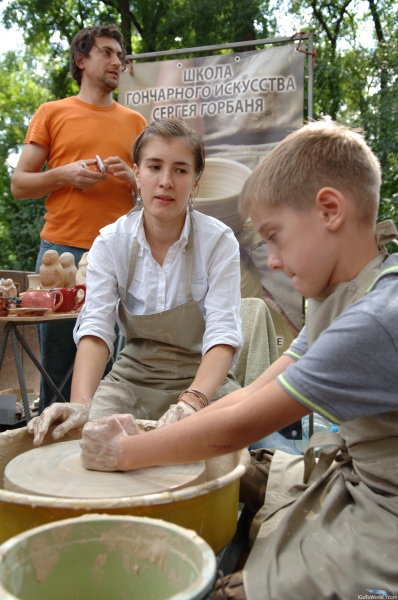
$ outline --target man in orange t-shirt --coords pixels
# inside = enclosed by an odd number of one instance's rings
[[[137,192],[130,153],[132,143],[146,126],[144,116],[113,101],[112,93],[117,86],[125,55],[122,35],[115,25],[84,28],[73,39],[70,50],[71,73],[81,88],[77,96],[43,104],[35,114],[29,126],[21,156],[12,178],[11,191],[17,199],[47,197],[45,201],[45,224],[41,233],[41,245],[36,266],[38,273],[44,251],[54,248],[60,254],[66,251],[73,252],[77,265],[83,253],[90,248],[100,229],[129,211],[133,205],[132,194]],[[42,363],[57,387],[61,387],[77,352],[72,337],[73,324],[60,322],[42,325],[39,332]],[[51,402],[52,394],[46,383],[42,382],[40,398],[40,411]],[[102,158],[105,168],[105,174],[97,169],[96,154]],[[69,400],[70,380],[62,388],[65,399]],[[45,164],[49,170],[41,171]]]

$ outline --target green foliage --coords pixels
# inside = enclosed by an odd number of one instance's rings
[[[6,162],[11,154],[19,152],[22,146],[27,126],[31,117],[39,105],[52,98],[46,86],[46,77],[41,74],[41,63],[30,55],[23,56],[14,52],[8,52],[0,60],[0,268],[5,269],[17,269],[30,270],[34,269],[39,240],[39,233],[43,224],[44,209],[42,200],[16,202],[12,196],[10,190],[11,169]]]
[[[288,18],[295,18],[296,29],[316,32],[317,59],[314,74],[314,118],[329,117],[363,130],[367,140],[379,158],[383,169],[382,196],[379,218],[391,218],[398,222],[398,72],[398,30],[395,0],[369,0],[359,3],[354,0],[336,0],[332,3],[322,0],[188,0],[88,0],[84,3],[73,0],[10,0],[2,13],[5,26],[17,25],[23,32],[27,50],[26,54],[7,53],[0,60],[0,259],[1,268],[31,269],[34,263],[42,221],[43,203],[39,200],[16,202],[9,192],[11,170],[6,161],[10,154],[20,150],[29,120],[39,105],[46,100],[66,97],[76,93],[77,88],[69,73],[68,48],[73,37],[81,27],[98,24],[117,23],[124,33],[128,54],[226,43],[274,36],[278,33],[284,10]],[[361,31],[366,24],[369,34],[364,44]]]
[[[314,118],[328,117],[361,130],[380,161],[383,173],[379,219],[391,218],[398,224],[398,106],[396,101],[398,90],[398,28],[396,18],[396,4],[390,0],[367,0],[368,10],[361,14],[354,0],[339,0],[329,4],[322,0],[292,0],[289,8],[301,14],[308,30],[317,32],[317,55],[314,76]],[[365,46],[360,36],[361,30],[366,24],[368,32]]]

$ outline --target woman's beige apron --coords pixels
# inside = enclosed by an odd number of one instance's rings
[[[170,406],[177,401],[179,394],[191,385],[202,360],[202,341],[205,330],[205,322],[198,304],[193,298],[191,286],[193,255],[194,231],[192,221],[186,249],[185,283],[186,303],[162,312],[148,315],[133,315],[126,309],[126,295],[133,279],[138,252],[138,240],[134,238],[130,258],[127,282],[124,297],[119,303],[118,314],[126,335],[126,344],[112,370],[101,383],[93,399],[90,414],[90,420],[118,413],[132,413],[136,418],[158,420]],[[213,398],[215,400],[241,387],[229,373],[222,386],[218,388]]]
[[[369,590],[383,590],[391,596],[398,593],[398,411],[368,417],[362,417],[339,426],[339,433],[314,433],[303,458],[277,451],[273,458],[264,504],[253,521],[251,536],[256,540],[244,570],[244,588],[248,600],[310,600],[333,599],[356,600],[369,594]],[[309,344],[313,343],[318,336],[343,309],[363,295],[380,272],[385,256],[382,247],[380,256],[367,265],[354,282],[339,285],[335,304],[332,293],[326,294],[325,303],[319,299],[312,304],[306,321],[312,320],[309,330]],[[314,453],[314,447],[323,448],[317,462]]]

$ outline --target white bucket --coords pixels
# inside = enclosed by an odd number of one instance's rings
[[[12,538],[0,546],[0,600],[199,600],[205,597],[213,585],[216,571],[216,561],[214,553],[207,543],[194,532],[161,520],[138,517],[102,515],[90,515],[61,521],[35,528]]]

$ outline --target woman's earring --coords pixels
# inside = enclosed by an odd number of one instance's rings
[[[138,195],[136,197],[135,208],[142,208],[143,206],[143,201],[141,196],[139,192],[138,191]]]
[[[189,201],[189,212],[192,212],[194,209],[193,198],[194,197],[190,196]]]

